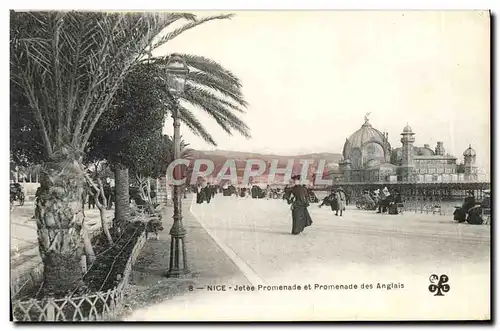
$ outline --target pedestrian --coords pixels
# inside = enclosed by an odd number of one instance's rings
[[[473,191],[468,191],[463,203],[461,207],[456,209],[453,215],[454,215],[454,220],[455,220],[460,223],[465,221],[467,220],[468,212],[470,209],[476,205],[476,203]]]
[[[202,184],[198,184],[197,188],[196,189],[196,198],[197,204],[202,204],[205,200],[205,190],[203,185],[204,183]]]
[[[336,210],[336,203],[335,196],[335,192],[332,190],[329,195],[324,198],[319,206],[320,208],[324,205],[330,206],[332,211]]]
[[[309,194],[307,188],[303,185],[300,184],[300,175],[297,175],[292,178],[295,184],[286,195],[287,202],[291,205],[292,217],[292,235],[297,235],[302,232],[308,226],[312,225],[312,220],[309,213],[307,208],[309,205]]]
[[[335,214],[337,217],[340,210],[340,216],[341,218],[344,210],[345,212],[345,203],[346,197],[342,187],[339,187],[336,192],[335,194],[336,204],[336,214]]]
[[[95,199],[93,195],[89,192],[87,192],[88,199],[88,203],[89,209],[94,209],[95,207]]]
[[[210,203],[212,196],[212,190],[211,185],[207,184],[209,185],[205,185],[204,189],[205,191],[204,195],[206,203]]]
[[[376,207],[376,203],[370,194],[371,193],[367,190],[365,190],[362,197],[363,199],[363,203],[364,209],[370,210],[374,210]]]
[[[270,185],[267,185],[265,194],[266,196],[267,201],[271,196],[271,190]]]
[[[390,193],[386,186],[384,187],[381,193],[380,200],[377,213],[382,213],[386,212],[389,204],[390,197]]]
[[[251,188],[251,196],[253,199],[258,198],[258,187],[255,185],[254,184]]]
[[[103,186],[104,194],[104,200],[103,204],[107,209],[111,209],[110,205],[111,197],[111,187],[109,182],[107,181],[106,181]]]
[[[288,186],[290,185],[286,185],[283,192],[283,196],[282,198],[283,200],[287,200],[290,195],[291,191],[291,187]]]

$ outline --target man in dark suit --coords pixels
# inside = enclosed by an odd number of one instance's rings
[[[209,204],[212,198],[212,185],[208,184],[204,187],[204,193],[205,201]]]

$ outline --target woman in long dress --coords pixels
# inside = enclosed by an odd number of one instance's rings
[[[291,178],[295,180],[295,184],[287,193],[287,197],[286,197],[288,204],[291,204],[292,218],[293,223],[292,228],[292,234],[296,235],[302,232],[305,227],[312,225],[312,220],[309,213],[307,208],[309,205],[309,194],[307,188],[303,185],[300,184],[300,176],[298,175]]]

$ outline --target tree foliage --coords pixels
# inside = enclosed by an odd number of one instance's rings
[[[202,56],[186,54],[178,54],[184,58],[190,70],[186,80],[185,92],[180,97],[179,117],[182,123],[188,127],[193,133],[212,145],[217,144],[193,110],[199,109],[209,115],[227,134],[231,135],[236,132],[248,138],[250,137],[250,130],[240,117],[248,105],[243,96],[241,81],[230,71],[217,62]],[[157,71],[157,75],[161,78],[164,65],[168,62],[169,56],[154,58],[150,62]],[[170,97],[167,101],[169,114],[172,114],[173,103]]]
[[[40,163],[46,161],[46,156],[41,134],[35,122],[35,113],[29,104],[27,97],[23,94],[22,89],[11,81],[10,84],[10,151],[11,159],[17,166],[27,166]]]
[[[85,226],[83,210],[81,204],[86,173],[82,169],[83,155],[93,131],[102,115],[111,109],[110,105],[125,79],[144,55],[175,37],[183,31],[210,20],[228,17],[224,15],[197,19],[194,15],[183,13],[153,13],[53,12],[11,12],[10,31],[10,64],[11,80],[19,86],[20,95],[24,95],[28,102],[20,100],[21,108],[27,103],[32,113],[20,111],[16,120],[23,132],[23,123],[31,118],[43,149],[43,156],[46,160],[35,210],[40,254],[44,265],[43,294],[56,297],[66,295],[71,291],[82,288],[83,280],[81,269],[82,242],[89,242]],[[163,36],[158,35],[173,22],[188,20],[187,24]]]
[[[132,72],[128,75],[122,87],[117,93],[109,110],[99,121],[91,137],[86,151],[89,159],[104,159],[113,165],[119,164],[126,167],[135,172],[139,169],[145,169],[144,165],[148,163],[157,164],[155,159],[160,154],[162,130],[167,108],[161,100],[165,98],[164,94],[165,89],[158,84],[152,78],[149,64],[142,64],[136,66]],[[147,175],[153,175],[155,169],[151,169]]]
[[[21,87],[23,93],[27,98],[40,134],[47,157],[53,158],[56,151],[63,147],[77,153],[82,153],[101,115],[108,109],[115,94],[135,64],[149,51],[167,42],[185,30],[212,19],[228,18],[227,15],[208,17],[198,20],[193,14],[179,13],[131,13],[81,12],[11,12],[10,38],[11,56],[11,79]],[[176,21],[188,19],[190,22],[157,40],[157,36],[167,27]]]
[[[111,105],[111,109],[100,119],[87,147],[87,154],[90,159],[106,159],[111,163],[126,166],[132,173],[155,177],[165,173],[167,167],[173,160],[173,143],[169,136],[160,136],[165,118],[172,113],[173,101],[165,88],[163,66],[169,57],[150,58],[137,65],[126,78],[122,87],[117,93]],[[248,137],[249,128],[236,115],[242,113],[247,104],[242,95],[240,81],[229,71],[216,62],[203,57],[183,54],[190,69],[185,93],[181,95],[180,120],[189,129],[209,143],[217,144],[192,111],[188,109],[195,105],[213,117],[225,131],[231,134],[234,130]],[[187,144],[181,142],[182,148],[186,148]]]

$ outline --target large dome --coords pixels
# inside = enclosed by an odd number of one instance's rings
[[[384,133],[372,127],[367,118],[365,118],[365,123],[346,140],[343,151],[343,157],[345,160],[350,159],[353,169],[358,169],[370,166],[375,166],[378,164],[384,163],[389,161],[388,156],[389,156],[390,146]]]

